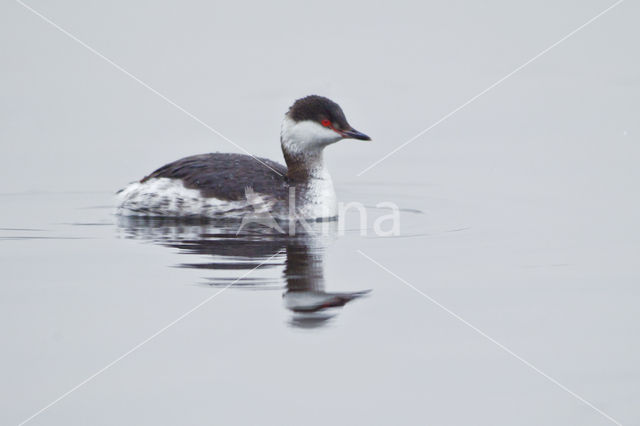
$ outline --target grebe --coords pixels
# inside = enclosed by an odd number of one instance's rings
[[[315,95],[311,95],[295,101],[285,115],[281,129],[281,145],[286,167],[274,161],[240,154],[214,153],[190,156],[168,164],[118,192],[119,199],[118,214],[130,216],[240,218],[249,212],[267,212],[274,217],[284,219],[294,215],[298,218],[311,219],[328,219],[337,217],[337,201],[331,177],[326,168],[323,159],[324,148],[343,139],[372,140],[368,136],[351,127],[339,105],[327,98]]]

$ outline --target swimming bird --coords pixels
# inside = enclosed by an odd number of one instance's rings
[[[337,217],[337,200],[332,180],[323,160],[323,152],[326,147],[343,139],[371,140],[369,136],[354,129],[348,122],[343,111],[339,105],[326,97],[311,95],[295,101],[284,117],[281,128],[280,141],[286,166],[271,160],[248,155],[227,153],[213,153],[190,156],[170,163],[156,170],[139,181],[131,184],[119,191],[118,214],[132,216],[234,218],[238,219],[249,213],[260,209],[256,204],[256,199],[265,204],[262,209],[276,218],[331,219]]]

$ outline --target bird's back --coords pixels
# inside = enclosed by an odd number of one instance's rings
[[[200,216],[217,217],[222,215],[228,217],[236,213],[241,217],[250,206],[246,196],[246,189],[250,188],[255,193],[274,203],[286,202],[288,191],[286,176],[287,168],[279,163],[263,158],[255,158],[248,155],[221,153],[211,153],[186,157],[163,166],[137,182],[131,184],[119,192],[120,202],[118,213],[128,215],[176,216]]]

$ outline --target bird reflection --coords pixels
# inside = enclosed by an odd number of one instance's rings
[[[238,234],[238,222],[228,221],[188,222],[162,218],[119,217],[119,226],[127,238],[139,239],[178,249],[181,253],[198,255],[198,259],[180,264],[180,267],[211,270],[244,271],[232,277],[210,277],[207,282],[213,286],[224,286],[262,288],[282,287],[282,279],[269,279],[252,277],[255,273],[245,274],[250,271],[284,266],[283,271],[285,290],[283,295],[284,305],[291,313],[289,325],[300,328],[316,328],[327,324],[345,304],[367,294],[369,290],[353,292],[326,292],[324,277],[324,256],[327,245],[335,234],[336,222],[323,222],[311,224],[311,230],[298,225],[293,236],[255,224],[244,226]]]

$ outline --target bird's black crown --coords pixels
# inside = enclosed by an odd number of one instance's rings
[[[350,127],[340,106],[328,98],[316,95],[312,95],[296,100],[290,108],[287,115],[292,119],[297,122],[308,120],[322,124],[323,120],[328,120],[337,129],[349,129]]]

